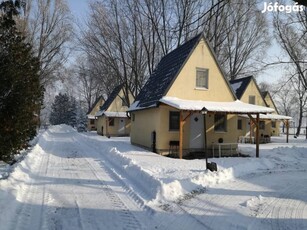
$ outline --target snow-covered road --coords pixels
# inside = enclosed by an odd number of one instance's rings
[[[277,172],[265,173],[258,175],[251,175],[228,183],[224,183],[210,188],[207,192],[189,200],[181,202],[181,206],[189,213],[195,215],[209,229],[280,229],[307,229],[307,182],[306,171],[296,171],[288,172]]]
[[[0,199],[5,200],[9,200],[6,207],[1,207],[0,221],[1,225],[0,229],[114,229],[143,229],[146,223],[153,223],[149,219],[150,209],[142,207],[142,205],[138,204],[137,199],[133,199],[133,194],[129,194],[122,185],[121,181],[115,175],[104,160],[102,156],[98,156],[94,149],[76,139],[78,134],[58,131],[47,131],[43,136],[25,161],[16,169],[7,182],[10,186],[6,187],[10,191],[5,196],[1,195]],[[9,198],[15,195],[15,199]]]
[[[26,158],[18,164],[8,178],[0,181],[0,230],[35,229],[165,229],[307,229],[307,143],[303,142],[294,146],[273,143],[262,146],[260,159],[250,158],[228,158],[214,159],[218,164],[219,172],[209,172],[205,170],[204,160],[187,161],[163,157],[130,145],[128,138],[105,138],[92,133],[80,134],[66,126],[55,126],[44,132]]]

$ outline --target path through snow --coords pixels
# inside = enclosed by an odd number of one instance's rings
[[[205,170],[204,160],[180,160],[163,157],[130,145],[128,138],[105,138],[92,133],[80,134],[66,126],[54,126],[42,134],[37,143],[23,161],[19,163],[8,178],[0,181],[0,230],[35,229],[174,229],[307,229],[307,143],[303,140],[297,144],[280,144],[276,143],[261,145],[261,158],[230,158],[212,159],[218,164],[219,172],[209,172]],[[254,145],[239,146],[246,152],[253,151]]]

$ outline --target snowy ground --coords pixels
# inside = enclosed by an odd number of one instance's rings
[[[40,135],[38,142],[21,163],[12,168],[0,164],[0,217],[1,229],[307,229],[307,141],[303,139],[291,139],[289,144],[285,143],[285,138],[274,138],[272,143],[260,146],[260,158],[230,158],[210,159],[218,164],[218,172],[205,171],[205,160],[182,160],[163,157],[131,145],[128,138],[105,138],[92,133],[79,133],[66,126],[54,126]],[[254,156],[255,145],[240,145],[240,151]],[[7,179],[8,171],[12,171]]]

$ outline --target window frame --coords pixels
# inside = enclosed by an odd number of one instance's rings
[[[169,111],[169,131],[179,131],[180,127],[180,112],[178,111]],[[179,121],[176,121],[177,119]],[[175,118],[176,120],[174,120]]]
[[[200,89],[205,90],[209,89],[209,69],[205,68],[196,68],[196,72],[195,87],[196,89]],[[198,75],[200,72],[205,73],[207,74],[204,77],[205,84],[203,85],[198,85],[199,81],[200,83],[199,77],[203,77]]]
[[[265,130],[265,121],[259,121],[259,130]]]
[[[214,114],[214,131],[217,132],[227,132],[227,114],[217,113],[218,114]],[[220,122],[221,118],[224,121]],[[220,123],[223,125],[218,124],[216,123]]]
[[[242,119],[238,119],[237,122],[237,129],[239,130],[243,130],[243,120]]]
[[[109,117],[108,120],[108,124],[110,127],[114,127],[115,125],[115,121],[114,117]]]
[[[254,95],[249,95],[249,104],[257,105],[256,104],[256,96]],[[253,100],[253,103],[250,102]],[[252,100],[251,101],[251,99],[252,99]]]

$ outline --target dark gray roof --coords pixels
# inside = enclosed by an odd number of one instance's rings
[[[261,94],[265,103],[267,106],[268,108],[269,106],[266,100],[265,99],[266,96],[269,96],[273,104],[274,108],[277,113],[278,114],[279,114],[278,110],[272,97],[271,98],[271,93],[270,95],[269,91],[262,91]]]
[[[190,40],[177,48],[162,58],[154,71],[134,101],[139,101],[137,107],[144,107],[157,106],[158,102],[165,94],[171,84],[178,74],[193,50],[198,43],[203,34],[200,34]]]
[[[114,100],[118,95],[120,91],[123,87],[123,84],[121,84],[116,87],[114,89],[108,98],[105,102],[100,108],[100,111],[106,111]]]
[[[98,103],[100,99],[103,99],[103,96],[99,96],[92,105],[88,111],[87,114],[90,114],[95,107],[97,103]]]
[[[248,85],[253,78],[253,76],[247,76],[249,77],[245,77],[238,79],[229,81],[232,88],[238,99],[242,99],[241,98],[245,91]]]

